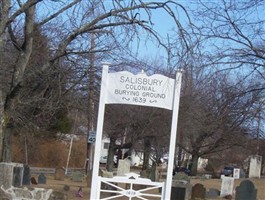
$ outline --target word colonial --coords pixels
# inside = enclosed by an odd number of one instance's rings
[[[142,98],[134,99],[134,101],[141,101],[145,104],[146,98],[151,99],[165,99],[166,95],[160,91],[161,92],[157,92],[157,88],[161,87],[163,83],[163,80],[161,80],[143,77],[134,77],[120,76],[119,78],[120,88],[116,88],[115,91],[115,95],[139,97],[141,97]]]

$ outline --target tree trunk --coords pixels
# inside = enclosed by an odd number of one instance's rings
[[[4,0],[6,1],[1,1],[0,12],[0,67],[4,66],[4,53],[5,53],[4,49],[5,43],[4,45],[5,37],[6,23],[7,23],[9,15],[9,11],[11,3],[11,1],[9,0]],[[4,131],[4,126],[5,122],[4,115],[5,96],[3,85],[0,85],[0,162],[3,161],[3,151]],[[4,73],[0,74],[0,80],[4,80]]]
[[[28,10],[25,11],[25,25],[24,30],[25,40],[16,63],[9,92],[9,93],[5,95],[4,88],[0,87],[0,161],[11,162],[11,143],[13,124],[13,119],[5,113],[12,113],[16,108],[16,104],[19,100],[20,93],[23,82],[24,73],[29,61],[32,52],[33,38],[33,30],[34,22],[35,6],[31,6]],[[0,66],[4,65],[3,61],[4,55],[4,41],[6,26],[8,20],[10,5],[10,1],[2,1],[3,5],[0,6]]]
[[[108,171],[112,172],[113,170],[114,160],[113,162],[114,158],[115,152],[116,143],[115,145],[116,140],[112,138],[110,138],[110,142],[108,151],[107,162],[106,167],[107,171]]]
[[[3,132],[4,126],[4,100],[3,93],[0,87],[0,162],[3,161],[3,148],[4,134],[4,130]],[[1,56],[0,58],[1,60]]]
[[[196,176],[197,174],[197,169],[198,163],[199,155],[195,153],[196,154],[192,154],[191,167],[191,174],[192,176]]]
[[[151,147],[150,138],[148,137],[149,138],[145,138],[144,141],[144,155],[143,162],[143,166],[142,170],[146,170],[150,168],[149,165],[149,161],[150,157]]]

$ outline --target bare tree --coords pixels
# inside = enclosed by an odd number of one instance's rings
[[[255,90],[264,90],[264,75],[265,53],[264,48],[265,38],[264,25],[265,21],[262,13],[265,5],[265,1],[250,1],[238,2],[222,0],[217,2],[207,2],[201,1],[197,4],[198,8],[192,12],[198,21],[198,30],[196,33],[208,48],[204,50],[204,66],[217,70],[232,70],[236,73],[246,74],[245,75],[244,79],[251,78],[254,76],[259,79],[263,86],[256,87]]]
[[[198,158],[223,151],[232,147],[241,145],[245,135],[250,133],[249,125],[254,117],[252,109],[262,96],[261,92],[246,93],[242,91],[251,90],[252,86],[248,83],[242,84],[235,84],[226,73],[222,74],[220,72],[217,76],[202,81],[194,80],[192,92],[186,93],[182,96],[180,108],[180,131],[182,131],[183,139],[179,144],[184,150],[192,155],[192,174],[196,174]]]
[[[105,1],[91,1],[73,0],[68,2],[28,0],[23,2],[7,0],[1,1],[0,14],[0,59],[1,66],[5,66],[5,59],[8,55],[5,53],[11,41],[16,50],[14,62],[10,75],[11,79],[1,86],[0,93],[0,116],[1,120],[0,135],[0,149],[1,155],[0,160],[7,161],[11,161],[11,156],[10,139],[12,135],[12,131],[16,123],[17,119],[14,114],[21,101],[22,92],[25,84],[25,72],[28,68],[33,54],[33,40],[34,26],[37,26],[48,39],[49,54],[47,60],[38,66],[39,75],[48,71],[61,71],[67,61],[69,69],[78,69],[82,64],[82,58],[87,57],[90,53],[101,52],[109,48],[105,45],[106,48],[94,49],[89,48],[90,44],[91,33],[103,32],[118,43],[108,43],[110,48],[113,44],[121,46],[124,50],[131,40],[138,37],[141,31],[145,31],[151,37],[155,39],[162,46],[166,47],[152,27],[152,16],[156,9],[164,9],[173,19],[178,27],[182,27],[174,13],[174,7],[177,6],[185,10],[181,5],[173,1],[159,2],[149,2],[145,3],[139,0],[123,1],[114,0],[106,3]],[[58,98],[68,93],[70,89],[79,87],[79,81],[71,79],[71,84],[65,84],[63,88],[59,89]],[[63,73],[58,73],[53,80],[58,80],[58,87],[62,86],[60,75]],[[81,71],[78,75],[81,81],[86,74]],[[5,75],[1,67],[1,77]],[[44,12],[38,12],[38,8],[44,10]],[[146,13],[144,18],[139,13]],[[111,54],[107,54],[111,59]]]

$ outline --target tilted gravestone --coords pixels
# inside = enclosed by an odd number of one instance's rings
[[[38,176],[38,184],[46,184],[47,178],[46,180],[46,176],[42,173]]]
[[[257,198],[257,190],[254,185],[252,181],[248,180],[245,180],[241,182],[239,186],[236,187],[236,191],[235,200],[245,200],[243,199],[250,200],[256,200]]]
[[[65,170],[61,168],[57,168],[55,171],[55,180],[59,180],[63,181],[65,177]]]
[[[214,188],[210,188],[209,191],[206,192],[206,198],[212,199],[216,198],[220,196],[220,191],[219,190]]]
[[[31,177],[31,184],[36,185],[38,184],[35,178],[33,177]]]
[[[82,173],[79,171],[75,171],[74,173],[73,171],[72,177],[72,181],[77,182],[82,182],[83,180],[83,173]]]
[[[191,198],[192,200],[199,199],[205,199],[206,193],[206,189],[202,184],[196,183],[198,184],[195,184],[192,188]]]

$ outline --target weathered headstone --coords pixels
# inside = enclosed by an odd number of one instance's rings
[[[185,184],[190,183],[190,177],[186,174],[183,172],[178,172],[173,178],[174,181],[179,182]]]
[[[117,176],[125,176],[125,174],[130,173],[130,161],[127,159],[123,159],[125,160],[119,160],[119,162],[117,172]]]
[[[82,182],[83,180],[83,173],[82,173],[79,171],[75,171],[74,173],[73,171],[72,177],[72,181],[77,182]]]
[[[191,187],[190,180],[190,179],[188,175],[187,175],[183,172],[178,172],[173,178],[172,182],[171,195],[171,199],[173,200],[175,199],[180,200],[184,199],[185,200],[190,199],[192,186]]]
[[[222,197],[224,197],[228,195],[232,195],[233,191],[234,183],[234,178],[232,177],[226,177],[226,176],[222,178],[221,190],[220,195]]]
[[[22,185],[23,177],[23,167],[19,166],[14,166],[13,171],[13,186],[16,187],[20,187]]]
[[[25,185],[30,185],[30,180],[31,176],[30,169],[29,165],[24,165],[23,179],[22,184]]]
[[[42,173],[38,176],[38,184],[46,184],[47,178],[46,180],[46,176]]]
[[[36,185],[38,184],[35,178],[33,177],[31,177],[31,184]]]
[[[113,178],[113,172],[111,172],[104,170],[101,169],[100,172],[100,176],[107,178]],[[102,183],[101,186],[101,188],[106,189],[113,188],[111,187],[107,184],[106,183]]]
[[[196,184],[192,187],[191,199],[194,200],[198,198],[199,199],[205,199],[206,193],[206,188],[201,184],[198,183]]]
[[[246,172],[245,174],[244,170],[240,170],[240,178],[246,178]]]
[[[61,168],[57,168],[55,171],[55,180],[59,180],[63,181],[65,177],[65,170]]]
[[[186,188],[184,187],[172,187],[171,190],[171,198],[169,199],[174,200],[186,200],[185,193],[186,195]]]
[[[0,186],[4,185],[2,186],[5,188],[9,188],[12,186],[20,186],[22,185],[23,175],[23,164],[15,163],[7,163],[4,162],[0,163]]]
[[[209,199],[207,198],[211,199],[214,199],[220,196],[220,191],[219,190],[214,188],[210,188],[209,191],[206,192],[206,198]]]
[[[233,173],[233,178],[235,179],[239,179],[240,177],[240,171],[242,171],[238,168],[234,168]]]
[[[250,160],[249,173],[249,178],[260,178],[261,172],[262,160],[262,156],[256,155],[252,155],[254,156],[250,156]]]
[[[235,200],[245,200],[243,199],[250,200],[257,200],[257,190],[254,185],[250,180],[244,180],[244,182],[243,180],[237,188],[236,186],[236,191]]]

